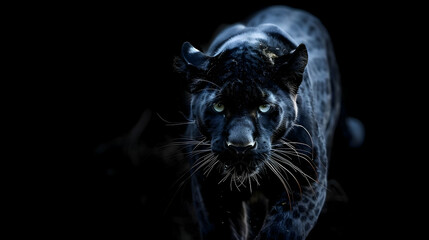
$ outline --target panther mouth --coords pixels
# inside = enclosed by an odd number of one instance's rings
[[[261,167],[263,165],[262,162],[257,162],[253,161],[249,163],[248,161],[236,161],[232,163],[223,163],[223,179],[218,183],[229,182],[232,191],[233,187],[234,187],[240,191],[243,188],[248,188],[252,191],[252,182],[254,182],[253,184],[260,185],[258,180]]]
[[[222,156],[221,155],[220,159],[223,164],[224,172],[228,172],[232,171],[240,175],[243,174],[254,174],[258,172],[261,165],[262,165],[263,159],[261,159],[252,154],[248,154],[239,156],[236,155],[226,154]]]
[[[253,164],[249,164],[243,161],[239,161],[231,164],[224,164],[224,170],[227,171],[234,171],[237,173],[242,174],[246,174],[244,173],[250,174],[258,170],[257,166]]]

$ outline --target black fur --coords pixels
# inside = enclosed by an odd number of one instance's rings
[[[190,119],[195,121],[187,130],[188,138],[195,139],[188,148],[191,166],[193,202],[200,229],[202,239],[305,239],[315,224],[325,201],[327,180],[328,162],[333,134],[339,118],[341,95],[338,70],[329,36],[320,22],[307,12],[282,6],[274,6],[255,14],[248,22],[231,26],[225,29],[215,38],[207,51],[203,52],[194,48],[190,43],[183,43],[181,57],[176,59],[175,67],[188,81],[191,96],[190,107]]]

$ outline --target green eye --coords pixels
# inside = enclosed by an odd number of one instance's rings
[[[220,112],[224,111],[224,107],[225,109],[224,105],[218,102],[219,103],[215,103],[213,106],[213,108],[215,111],[220,113]]]
[[[263,104],[259,106],[259,111],[263,113],[264,113],[268,112],[271,108],[272,107],[268,104]]]

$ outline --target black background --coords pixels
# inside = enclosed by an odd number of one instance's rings
[[[333,3],[302,1],[266,1],[253,3],[220,2],[168,3],[160,0],[151,5],[106,3],[59,6],[55,13],[46,19],[55,38],[52,43],[61,59],[55,65],[59,69],[57,94],[66,99],[62,108],[67,123],[62,124],[67,139],[66,148],[60,156],[66,166],[56,170],[59,174],[72,172],[65,184],[55,188],[54,193],[62,193],[54,205],[52,227],[59,230],[54,236],[86,236],[143,239],[188,239],[197,230],[189,216],[188,196],[190,190],[186,185],[174,195],[177,185],[173,185],[183,172],[183,155],[172,156],[171,150],[161,147],[182,133],[184,126],[170,126],[158,116],[173,122],[185,121],[180,111],[185,111],[186,96],[184,92],[185,85],[172,70],[173,57],[180,54],[181,43],[188,41],[200,49],[206,45],[220,25],[240,21],[255,11],[272,4],[285,4],[308,11],[320,19],[330,33],[341,72],[344,98],[348,113],[362,121],[366,129],[366,140],[360,149],[350,149],[337,142],[329,176],[340,183],[348,197],[348,201],[330,205],[309,239],[365,239],[368,235],[377,236],[395,235],[403,231],[394,227],[404,221],[400,216],[407,211],[409,189],[401,180],[409,172],[402,168],[402,153],[410,155],[415,151],[406,150],[405,135],[396,128],[406,125],[406,119],[397,117],[397,111],[407,109],[409,92],[402,87],[410,75],[409,69],[404,69],[407,47],[404,36],[409,30],[400,19],[407,10],[400,5],[375,6],[369,1]],[[145,119],[149,120],[143,131],[133,138],[134,126]]]

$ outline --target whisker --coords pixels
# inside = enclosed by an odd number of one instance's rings
[[[173,122],[169,121],[164,118],[158,113],[157,114],[157,115],[165,124],[166,122],[166,126],[178,126],[182,125],[195,124],[195,120],[188,120],[185,122]]]
[[[213,157],[213,153],[209,153],[204,156],[201,157],[196,160],[189,170],[191,173],[192,171],[191,176],[192,176],[201,169],[207,165],[212,161],[209,160]]]
[[[194,151],[198,146],[203,145],[209,145],[210,147],[210,144],[206,142],[206,139],[205,138],[197,144],[196,145],[193,149],[192,151]]]
[[[308,130],[303,126],[299,124],[294,123],[294,126],[300,127],[307,133],[309,137],[311,142],[311,146],[312,146],[311,148],[312,150],[314,145],[312,137]]]
[[[307,179],[308,178],[309,178],[315,182],[318,182],[318,180],[313,178],[309,175],[307,174],[301,169],[290,161],[286,159],[284,159],[282,155],[276,154],[278,153],[273,152],[272,155],[272,156],[277,158],[275,159],[289,166],[295,170],[297,172],[298,172]]]
[[[296,152],[300,149],[297,149],[297,151],[293,151],[292,149],[292,151],[288,148],[275,148],[277,149],[272,149],[273,151],[282,153],[289,157],[289,155],[295,156],[300,158],[304,158],[308,160],[308,161],[312,161],[312,159],[307,155],[303,153],[299,152]]]
[[[234,182],[235,186],[239,192],[240,190],[241,192],[240,187],[243,186],[244,186],[245,178],[245,174],[242,173],[239,177],[238,175],[235,170],[234,172],[235,176],[234,178]]]
[[[172,141],[172,143],[179,145],[193,145],[197,144],[201,142],[203,143],[206,142],[204,143],[209,143],[209,141],[205,141],[205,139],[200,140],[190,139],[181,138],[177,138]]]
[[[260,173],[257,173],[249,177],[253,178],[257,185],[258,187],[260,184],[258,180],[259,174]]]
[[[189,157],[195,157],[196,155],[203,154],[209,152],[211,152],[211,149],[202,149],[198,150],[194,150],[193,152],[186,153],[186,156]]]
[[[313,188],[309,179],[313,181],[314,182],[318,183],[318,180],[314,178],[307,174],[298,167],[291,162],[285,159],[284,159],[280,156],[273,153],[272,158],[274,160],[278,163],[280,167],[287,169],[286,167],[282,165],[282,163],[285,164],[290,167],[296,172],[300,173],[304,178],[306,181],[308,185],[312,190],[314,192]],[[301,195],[302,194],[301,189],[300,183],[298,181],[295,177],[291,172],[287,170],[288,173],[291,174],[297,183],[300,190]]]
[[[252,192],[252,187],[250,175],[249,177],[247,173],[246,176],[246,177],[248,180],[249,188],[251,194]]]
[[[163,147],[167,147],[178,146],[182,150],[188,147],[192,147],[192,151],[185,153],[185,156],[193,158],[198,156],[194,162],[184,173],[179,176],[172,186],[175,188],[169,204],[170,205],[175,197],[179,192],[192,177],[199,171],[204,168],[204,173],[207,177],[213,169],[215,165],[219,162],[216,155],[212,152],[210,147],[211,145],[209,140],[208,142],[204,136],[198,136],[200,137],[190,138],[183,137],[181,138],[176,138],[171,142]],[[158,115],[161,119],[167,122],[169,122],[164,119]]]
[[[290,187],[285,178],[280,174],[276,168],[276,167],[271,164],[272,161],[271,158],[267,158],[265,162],[264,160],[264,163],[277,177],[280,181],[284,187],[286,191],[287,196],[289,201],[289,206],[291,210],[292,206],[291,208],[291,202],[290,193],[289,191]]]
[[[230,173],[234,170],[233,169],[229,169],[225,174],[225,176],[217,183],[219,184],[226,181],[227,178],[228,180],[228,177],[232,174]]]
[[[180,176],[173,184],[173,186],[177,186],[176,190],[173,194],[172,200],[176,196],[180,189],[182,189],[186,182],[197,172],[208,163],[211,162],[206,160],[209,159],[213,153],[208,153],[210,154],[206,154],[198,158],[191,167]]]
[[[190,151],[186,151],[184,154],[188,157],[192,157],[198,154],[203,153],[209,152],[211,151],[210,147],[211,145],[209,141],[205,141],[205,139],[199,140],[188,140],[184,138],[182,139],[176,139],[175,141],[168,143],[160,148],[161,149],[165,149],[170,151],[172,150],[168,148],[175,147],[179,147],[178,150],[181,151],[185,150],[186,148],[190,147],[194,148]]]
[[[214,90],[217,90],[221,89],[221,87],[215,83],[204,79],[195,79],[196,82],[205,82],[213,85],[217,87],[218,88]]]
[[[284,140],[291,144],[302,145],[307,147],[311,149],[313,149],[311,148],[313,147],[308,144],[300,142],[291,141],[285,138],[282,138],[282,140]]]
[[[242,173],[240,177],[241,177],[240,185],[238,186],[245,186],[245,180],[247,179],[248,175],[247,173]]]
[[[310,139],[311,143],[311,148],[312,152],[311,154],[313,160],[314,158],[314,152],[313,154],[314,145],[312,136],[308,130],[303,126],[299,124],[296,124],[295,122],[294,126],[300,127],[306,132]],[[327,167],[322,161],[321,163],[326,170],[327,168]]]
[[[281,141],[292,150],[298,155],[298,153],[296,149],[293,145],[286,141],[282,140]]]
[[[289,156],[295,156],[306,161],[311,167],[312,165],[313,170],[315,170],[315,168],[313,160],[309,156],[302,153],[300,153],[296,151],[291,151],[279,149],[272,149],[273,152],[276,152],[286,157],[290,160],[292,160],[293,159]]]
[[[232,192],[232,183],[234,180],[234,184],[236,184],[235,181],[236,176],[236,172],[234,171],[232,174],[231,178],[230,179],[230,188]]]
[[[311,158],[304,154],[299,152],[298,151],[295,147],[288,142],[282,139],[281,141],[288,147],[291,148],[286,150],[291,150],[295,153],[293,154],[299,158],[297,159],[304,159],[312,168],[317,178],[318,175],[315,164],[313,160],[313,154],[311,151]],[[278,152],[282,151],[283,150],[278,150]],[[285,152],[282,153],[286,154]],[[277,147],[276,151],[278,149]]]
[[[217,156],[213,156],[210,160],[211,162],[209,166],[207,166],[204,172],[204,175],[207,176],[208,176],[213,169],[215,165],[219,163],[219,160],[217,160]]]
[[[297,184],[299,189],[300,195],[302,195],[302,191],[301,186],[298,180],[292,172],[284,166],[278,162],[276,161],[272,161],[272,163],[279,167],[287,173],[292,176]],[[271,159],[275,160],[277,159],[273,158]]]
[[[205,141],[205,138],[201,139],[203,140],[198,140],[183,138],[177,138],[159,148],[163,149],[171,147],[181,147],[178,149],[182,150],[186,149],[186,147],[196,146],[194,147],[196,148],[199,146],[210,146],[210,142],[209,141]]]
[[[194,164],[190,167],[190,169],[180,176],[174,185],[182,179],[187,175],[189,174],[186,179],[182,180],[180,184],[179,183],[179,188],[181,188],[185,183],[187,181],[197,172],[203,167],[209,163],[212,162],[208,160],[213,156],[210,156],[214,153],[209,153],[197,159]]]

